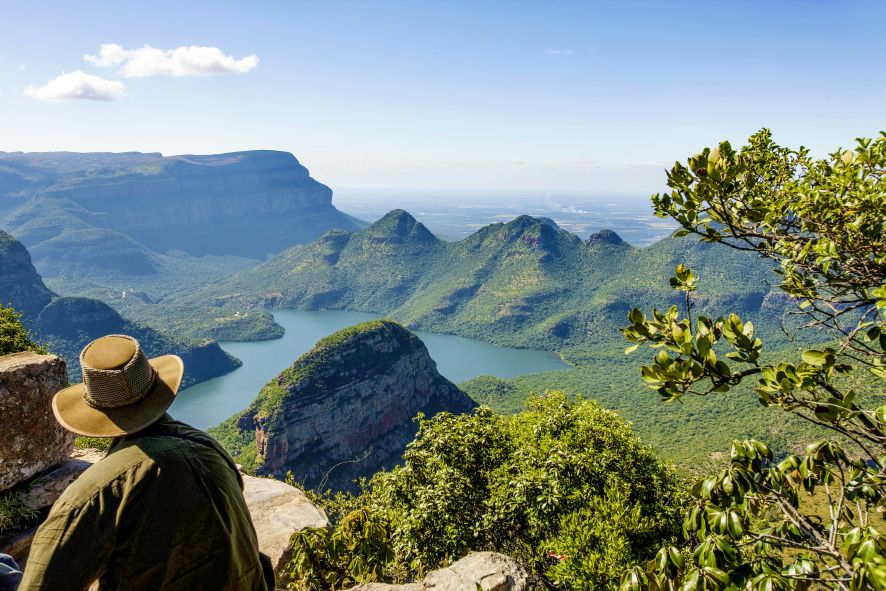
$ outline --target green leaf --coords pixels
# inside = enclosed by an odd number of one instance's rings
[[[827,359],[827,354],[821,351],[817,350],[807,350],[802,352],[801,357],[803,361],[811,365],[819,366],[824,365]]]

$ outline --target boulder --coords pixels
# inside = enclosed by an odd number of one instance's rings
[[[73,447],[74,435],[61,427],[54,418],[51,406],[52,395],[68,385],[65,361],[54,355],[42,355],[30,352],[23,352],[0,357],[0,492],[66,460]]]
[[[34,510],[38,510],[50,507],[61,495],[64,491],[79,475],[105,455],[105,451],[75,449],[70,457],[63,462],[45,472],[28,484],[26,488],[19,493],[19,499],[24,506]]]
[[[422,591],[430,589],[437,591],[525,591],[528,587],[528,575],[524,568],[510,557],[495,552],[474,552],[457,561],[448,567],[433,571],[427,575],[422,582],[397,585],[378,583],[371,583],[352,588],[350,591]]]
[[[305,528],[322,528],[329,527],[329,521],[324,512],[313,504],[302,491],[278,480],[243,475],[244,485],[244,494],[257,534],[260,550],[270,557],[279,579],[283,569],[290,560],[292,552],[289,539],[296,532]]]

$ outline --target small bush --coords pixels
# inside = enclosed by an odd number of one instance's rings
[[[0,303],[0,355],[4,355],[26,351],[32,351],[44,354],[48,352],[43,346],[31,340],[28,332],[21,322],[22,315],[10,307],[5,307]]]

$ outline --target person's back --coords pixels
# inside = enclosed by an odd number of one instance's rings
[[[146,430],[115,442],[107,457],[88,469],[59,499],[33,543],[21,589],[83,589],[100,576],[101,589],[151,590],[235,589],[266,590],[255,535],[241,491],[242,481],[229,457],[208,435],[165,416]]]
[[[106,457],[85,471],[60,497],[35,535],[19,589],[82,590],[98,579],[102,590],[150,591],[167,590],[230,590],[263,591],[274,586],[270,563],[260,557],[256,535],[242,492],[243,482],[231,457],[209,436],[164,414],[180,384],[183,369],[180,358],[169,356],[146,360],[134,339],[117,334],[94,341],[81,356],[85,382],[58,392],[52,403],[58,422],[75,433],[116,438]]]

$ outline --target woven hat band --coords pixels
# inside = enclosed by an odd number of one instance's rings
[[[107,408],[115,408],[131,405],[145,397],[155,384],[158,375],[142,351],[136,340],[122,335],[113,336],[130,339],[135,343],[135,352],[131,359],[120,369],[102,369],[91,367],[85,362],[84,355],[88,347],[83,350],[80,357],[84,388],[84,400],[90,406],[98,409]]]

